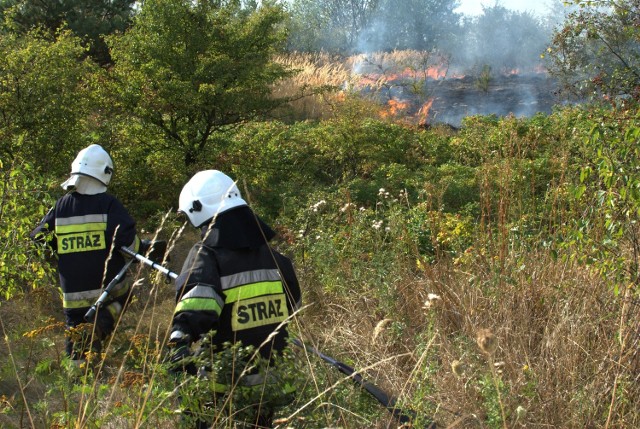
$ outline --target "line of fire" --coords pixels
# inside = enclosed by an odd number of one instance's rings
[[[541,64],[526,67],[505,68],[493,71],[488,65],[465,70],[450,64],[447,57],[414,51],[397,59],[398,55],[382,54],[362,54],[353,58],[351,80],[343,85],[343,91],[354,91],[377,100],[382,105],[379,113],[381,117],[410,123],[425,127],[440,123],[459,128],[464,117],[475,115],[486,115],[530,117],[538,113],[551,113],[553,106],[571,102],[561,96],[556,82]]]

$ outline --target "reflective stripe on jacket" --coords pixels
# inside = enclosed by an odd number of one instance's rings
[[[298,307],[300,299],[300,289],[290,260],[265,244],[255,249],[238,249],[212,248],[200,242],[193,247],[184,263],[182,272],[176,281],[177,304],[174,314],[174,326],[196,339],[211,331],[216,331],[211,343],[215,345],[240,341],[246,346],[252,345],[257,348],[271,335],[273,340],[261,348],[261,354],[268,358],[271,349],[282,350],[286,345],[286,326],[273,333]]]
[[[125,264],[124,256],[119,250],[123,245],[137,252],[139,247],[139,239],[136,234],[135,222],[123,206],[115,197],[105,193],[86,195],[75,192],[70,192],[58,200],[54,207],[31,233],[31,237],[37,240],[41,233],[54,232],[54,238],[49,243],[58,256],[58,268],[64,308],[79,308],[91,306],[99,296],[102,288],[110,282]],[[128,292],[125,285],[114,288],[113,297],[123,295]]]

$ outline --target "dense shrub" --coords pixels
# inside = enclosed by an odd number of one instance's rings
[[[7,299],[34,288],[50,286],[56,284],[55,271],[52,266],[45,260],[53,255],[46,255],[44,248],[35,245],[29,238],[29,234],[50,207],[53,201],[42,186],[44,182],[34,170],[33,166],[27,163],[4,164],[0,159],[0,173],[2,177],[0,191],[0,277],[2,281],[0,285],[0,297]]]

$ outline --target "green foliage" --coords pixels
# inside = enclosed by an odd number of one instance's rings
[[[637,2],[632,0],[591,2],[582,0],[575,0],[570,3],[580,6],[579,10],[568,15],[562,27],[556,31],[548,52],[550,63],[550,71],[561,80],[565,88],[579,96],[598,101],[607,100],[615,104],[622,103],[625,98],[638,100],[640,54],[637,49],[640,36],[637,21],[640,10]]]
[[[45,261],[45,249],[34,244],[29,238],[29,234],[36,223],[38,216],[42,217],[50,207],[53,201],[47,193],[41,189],[42,181],[29,163],[4,164],[0,159],[0,173],[2,177],[0,189],[0,276],[3,280],[0,285],[0,297],[7,299],[31,289],[42,288],[55,284],[55,269]]]
[[[480,74],[476,80],[476,87],[480,90],[484,92],[488,92],[490,83],[492,79],[491,72],[491,66],[487,65],[484,65],[481,70]]]
[[[620,283],[629,282],[635,285],[638,278],[638,253],[640,249],[638,218],[640,214],[640,169],[638,163],[640,153],[637,142],[640,137],[640,128],[632,118],[623,118],[619,121],[616,113],[608,114],[602,116],[594,116],[590,122],[591,127],[588,133],[584,135],[582,156],[576,161],[579,172],[579,178],[571,189],[572,202],[576,205],[574,210],[583,214],[572,222],[568,232],[567,245],[576,246],[572,256],[583,262],[594,264],[603,275],[610,279],[617,295]]]
[[[124,129],[141,127],[143,137],[150,135],[158,139],[153,145],[155,151],[168,152],[179,158],[190,174],[201,168],[210,145],[215,144],[215,135],[269,111],[283,102],[270,96],[270,85],[289,74],[284,68],[273,61],[273,55],[279,51],[284,37],[282,25],[284,13],[280,7],[267,2],[257,8],[245,7],[239,0],[219,2],[151,0],[143,3],[131,29],[123,35],[109,38],[115,65],[113,76],[117,83],[113,88],[118,97],[118,102],[128,113],[122,124]]]
[[[342,188],[347,188],[353,204],[369,206],[375,203],[379,189],[385,187],[398,192],[405,190],[411,194],[417,194],[424,185],[423,177],[419,170],[426,164],[442,162],[447,159],[448,142],[447,137],[438,137],[425,132],[416,132],[401,126],[381,121],[341,119],[319,123],[302,122],[290,125],[274,122],[249,124],[234,135],[227,149],[227,155],[221,161],[229,164],[232,175],[240,180],[241,187],[247,185],[249,198],[270,218],[281,213],[284,205],[291,207],[308,204],[310,194],[323,187],[330,191]]]
[[[4,160],[17,159],[28,160],[42,172],[57,174],[68,171],[70,162],[86,141],[85,137],[90,125],[86,121],[87,109],[92,100],[89,76],[97,71],[91,63],[81,60],[85,53],[78,40],[67,31],[59,33],[56,40],[52,40],[35,31],[22,36],[11,34],[0,37],[0,136],[1,142],[0,155]]]
[[[197,420],[204,420],[217,427],[224,427],[232,421],[237,423],[254,421],[259,406],[265,412],[270,409],[281,415],[284,408],[292,403],[296,388],[301,386],[302,373],[295,367],[291,350],[287,350],[284,355],[274,357],[271,365],[251,347],[242,347],[238,344],[228,345],[221,350],[211,350],[205,338],[198,346],[193,362],[196,367],[206,369],[206,375],[201,374],[198,378],[183,374],[177,375],[177,381],[184,380],[179,389],[180,405],[187,422],[193,423]],[[244,385],[247,376],[254,378],[259,377],[264,381],[254,386]]]
[[[412,208],[408,215],[408,223],[407,228],[416,241],[419,252],[425,259],[433,262],[447,255],[454,258],[459,256],[473,243],[474,225],[474,218],[468,215],[444,213],[440,211],[429,209],[429,204],[421,203]]]
[[[372,17],[369,27],[362,31],[362,39],[366,40],[366,48],[370,51],[378,50],[385,51],[390,51],[394,49],[410,49],[429,52],[444,48],[448,48],[447,43],[451,43],[452,35],[459,32],[460,14],[453,12],[458,4],[453,0],[408,0],[400,4],[393,0],[381,0],[379,5]],[[378,24],[384,21],[384,25]]]
[[[618,289],[634,284],[638,205],[637,142],[640,137],[637,112],[570,108],[530,119],[471,117],[459,132],[444,134],[437,130],[420,130],[352,116],[318,123],[251,123],[234,133],[219,134],[219,151],[206,151],[206,159],[235,176],[251,205],[271,220],[281,234],[278,244],[293,256],[304,291],[304,302],[312,304],[292,328],[321,343],[320,349],[356,367],[426,419],[434,415],[439,424],[463,424],[445,408],[487,427],[546,425],[560,427],[573,424],[603,426],[610,408],[613,422],[633,426],[638,420],[632,340],[633,312],[617,309],[629,300],[618,300],[596,275],[569,260],[553,259],[549,249],[593,265]],[[14,370],[32,386],[49,386],[27,391],[29,410],[48,426],[175,427],[181,416],[173,412],[182,405],[210,415],[225,416],[219,403],[212,408],[201,405],[210,400],[214,379],[176,380],[167,372],[162,341],[157,339],[167,326],[155,327],[137,336],[119,329],[98,373],[80,373],[83,386],[59,356],[62,333],[58,331],[25,347],[21,326],[9,334],[14,356],[27,363]],[[286,373],[294,376],[298,391],[294,400],[278,416],[290,417],[287,426],[382,426],[389,413],[333,368],[294,351]],[[181,159],[122,145],[116,152],[116,189],[128,199],[140,198],[138,210],[150,213],[177,198]],[[479,354],[469,336],[481,326],[492,326],[501,340],[490,359]],[[27,165],[14,164],[17,189],[43,188]],[[231,349],[211,367],[214,373],[225,373],[238,356],[252,350]],[[243,405],[257,400],[238,389],[224,408],[243,416]],[[0,403],[5,417],[17,418],[20,408],[19,394]],[[173,295],[165,302],[137,302],[163,311],[161,326],[174,306]],[[135,324],[159,320],[137,311],[130,314]],[[619,375],[610,395],[598,395],[614,373]],[[5,364],[0,383],[16,379]],[[585,387],[557,389],[589,378]],[[149,225],[162,223],[157,212],[147,219]],[[23,207],[24,217],[33,222],[34,211]],[[453,359],[466,363],[466,373],[453,364]],[[35,201],[29,206],[44,210],[45,203]],[[151,177],[158,169],[170,177]],[[26,274],[13,264],[12,273]],[[162,141],[156,134],[149,142]]]
[[[498,428],[505,427],[505,423],[503,417],[501,409],[501,390],[506,389],[501,379],[496,379],[497,375],[489,373],[483,375],[478,381],[479,388],[484,401],[484,408],[487,414],[486,421],[489,428]]]
[[[377,0],[370,0],[354,3],[332,0],[315,1],[307,0],[296,0],[290,3],[291,31],[288,48],[292,51],[326,51],[334,53],[389,51],[396,49],[412,49],[430,51],[437,47],[441,47],[459,27],[459,14],[453,12],[456,6],[455,1],[414,0],[402,2],[401,8],[395,1]]]
[[[67,26],[70,30],[88,46],[88,53],[99,63],[105,65],[110,62],[109,52],[102,38],[105,35],[123,31],[127,28],[132,13],[135,0],[100,1],[92,0],[79,0],[45,3],[35,0],[3,0],[0,4],[0,13],[6,16],[5,23],[9,31],[25,34],[36,28],[42,27],[53,37],[63,27]]]
[[[520,12],[509,10],[498,2],[491,6],[483,7],[482,14],[468,20],[465,24],[465,32],[458,40],[459,48],[451,53],[455,56],[460,50],[467,52],[474,65],[487,65],[499,73],[509,73],[520,68],[529,72],[540,64],[539,57],[549,40],[549,34],[539,19],[529,12]]]
[[[289,7],[291,21],[289,25],[291,29],[291,35],[289,39],[289,50],[306,52],[325,50],[329,52],[339,52],[344,53],[348,52],[353,48],[361,33],[370,23],[371,16],[378,6],[380,0],[367,0],[357,4],[346,4],[337,0],[318,1],[310,0],[294,0]]]

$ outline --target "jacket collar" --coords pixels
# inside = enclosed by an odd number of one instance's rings
[[[242,206],[224,212],[215,217],[212,222],[206,224],[201,227],[201,234],[203,243],[209,247],[236,249],[247,248],[256,248],[267,243],[275,236],[275,232],[265,223],[247,206]]]

